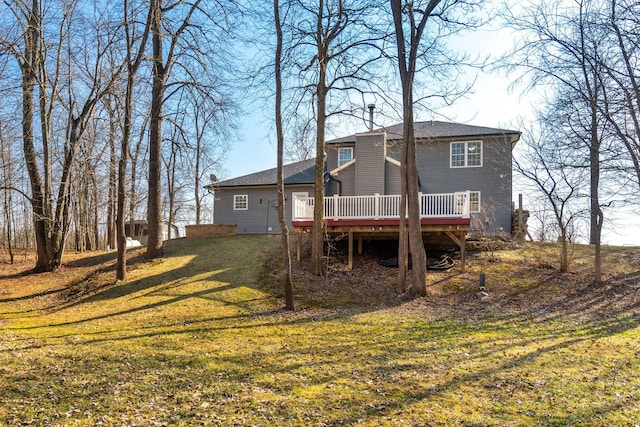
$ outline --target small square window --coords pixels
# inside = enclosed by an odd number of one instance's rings
[[[248,210],[248,195],[234,195],[234,205],[233,209],[236,210]]]
[[[351,147],[346,147],[344,148],[339,148],[338,151],[338,167],[339,167],[345,164],[353,159],[353,148]]]

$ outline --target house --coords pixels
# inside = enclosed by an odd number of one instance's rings
[[[460,245],[469,230],[481,231],[487,234],[511,234],[512,214],[512,150],[521,135],[518,131],[437,121],[415,122],[419,188],[421,200],[423,233],[444,233]],[[397,236],[399,218],[400,162],[402,139],[402,123],[333,140],[326,142],[324,219],[328,234],[356,233],[360,243],[362,238],[387,238]],[[279,231],[276,210],[276,170],[265,171],[211,184],[207,188],[215,193],[214,223],[238,223],[238,232],[267,233]],[[298,232],[308,232],[313,222],[313,196],[315,163],[313,159],[287,165],[284,172],[287,203],[287,222]]]
[[[242,233],[279,233],[279,226],[277,214],[276,168],[206,185],[205,188],[214,193],[214,224],[237,224],[237,232]],[[309,159],[284,166],[285,197],[288,202],[296,196],[313,194],[315,175],[315,159]],[[287,224],[292,224],[292,209],[286,209]]]

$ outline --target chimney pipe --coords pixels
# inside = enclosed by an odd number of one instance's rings
[[[368,105],[369,113],[369,131],[373,131],[374,121],[374,114],[375,104],[370,104]]]

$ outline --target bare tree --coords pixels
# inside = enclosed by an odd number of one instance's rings
[[[122,137],[120,148],[120,158],[118,164],[117,204],[116,217],[117,254],[116,273],[116,280],[126,280],[126,245],[125,222],[126,187],[126,170],[129,156],[133,111],[133,96],[137,73],[144,57],[147,41],[151,26],[151,8],[148,13],[146,23],[139,38],[135,32],[136,25],[130,21],[130,14],[129,1],[125,0],[123,4],[124,26],[126,46],[126,55],[125,60],[127,73],[124,107],[124,119]],[[135,203],[135,192],[131,191],[131,204]],[[130,211],[132,224],[131,233],[135,228],[133,222],[133,212]],[[132,165],[132,174],[135,178],[135,165]],[[135,187],[134,179],[131,180],[132,191]],[[139,151],[140,140],[139,139],[137,151]],[[135,42],[139,43],[136,50]]]
[[[2,167],[2,184],[0,188],[3,192],[4,232],[7,243],[7,249],[9,256],[10,263],[14,264],[13,239],[13,231],[12,227],[13,215],[12,216],[13,206],[12,196],[13,188],[13,179],[12,166],[11,147],[4,137],[4,129],[2,121],[0,121],[0,160]]]
[[[543,195],[542,203],[545,203],[553,214],[558,232],[557,239],[560,244],[559,270],[566,273],[570,267],[569,252],[569,246],[574,238],[573,233],[574,224],[581,217],[584,210],[580,208],[579,191],[586,183],[584,173],[586,169],[572,166],[572,152],[555,142],[557,135],[553,126],[549,126],[550,122],[543,118],[540,120],[541,128],[538,132],[529,131],[524,133],[522,139],[525,147],[521,149],[519,157],[515,159],[514,164],[516,171],[529,181],[535,191]]]
[[[590,225],[589,242],[594,245],[594,282],[601,282],[602,275],[601,237],[604,220],[603,206],[607,204],[602,200],[620,191],[612,186],[620,172],[606,176],[606,171],[616,171],[617,156],[611,156],[611,145],[605,142],[611,139],[611,129],[615,129],[618,122],[614,104],[611,77],[619,72],[607,67],[604,58],[610,58],[616,44],[611,37],[614,33],[607,22],[604,6],[607,1],[593,0],[576,0],[564,8],[558,8],[556,3],[542,1],[522,14],[509,14],[506,19],[513,27],[527,35],[526,43],[515,48],[515,54],[507,60],[512,68],[524,69],[531,86],[546,84],[555,90],[553,107],[567,119],[558,129],[566,128],[568,138],[556,138],[556,144],[574,148],[574,162],[589,170],[589,199]],[[619,135],[627,133],[623,130]]]
[[[52,39],[44,31],[44,9],[38,0],[27,3],[5,3],[8,13],[12,14],[17,25],[14,40],[2,39],[0,42],[16,60],[21,74],[23,143],[25,162],[31,185],[31,198],[37,253],[37,259],[34,271],[51,271],[60,265],[69,228],[72,172],[78,148],[92,117],[95,107],[117,78],[120,70],[103,67],[106,53],[117,37],[108,26],[98,8],[94,9],[92,32],[96,37],[81,37],[82,51],[92,53],[79,58],[69,36],[76,10],[75,3],[65,4]],[[58,102],[63,102],[67,120],[61,150],[57,191],[53,192],[53,157],[52,118]],[[34,99],[37,95],[40,135],[43,149],[41,158],[37,153],[34,138],[34,119],[36,112]],[[66,79],[66,95],[61,97],[59,90],[62,78]],[[68,58],[65,69],[61,60],[64,52]],[[45,38],[54,41],[44,44]]]
[[[640,24],[640,5],[634,1],[620,0],[609,0],[609,9],[604,14],[603,25],[611,36],[612,41],[602,53],[596,58],[605,71],[610,83],[603,87],[603,100],[599,105],[605,117],[610,124],[615,134],[626,150],[628,155],[628,168],[634,176],[638,186],[640,186],[640,75],[637,64],[640,59],[640,52],[638,44],[638,28]]]
[[[441,47],[448,34],[475,24],[470,14],[475,2],[471,1],[445,0],[414,1],[406,0],[390,0],[397,54],[397,62],[402,90],[403,143],[401,159],[401,197],[400,206],[406,207],[408,219],[408,231],[404,223],[404,207],[401,213],[398,260],[399,264],[398,288],[405,289],[408,260],[408,247],[411,251],[412,263],[412,279],[411,292],[422,296],[426,295],[426,255],[422,235],[416,150],[416,142],[414,134],[414,106],[416,102],[414,98],[414,83],[418,72],[442,72],[444,68],[462,65],[462,61]],[[453,17],[455,11],[466,13],[465,17]],[[432,58],[436,65],[429,64],[420,66],[420,62],[429,61]],[[446,90],[440,96],[447,96]]]
[[[286,43],[283,52],[283,60],[291,71],[289,77],[295,93],[289,97],[290,109],[295,110],[311,96],[315,122],[315,157],[314,222],[312,234],[312,267],[315,274],[322,275],[324,230],[323,220],[324,192],[324,153],[328,119],[335,115],[353,115],[362,110],[362,102],[351,102],[350,94],[370,91],[369,87],[375,84],[371,65],[382,56],[377,45],[378,39],[382,37],[369,23],[379,21],[374,18],[378,12],[379,2],[358,0],[322,0],[316,1],[296,0],[291,3],[291,9],[283,26]],[[293,85],[293,78],[298,82]]]
[[[285,217],[285,199],[284,176],[283,170],[284,162],[284,141],[282,111],[282,80],[281,69],[283,42],[283,34],[280,16],[280,9],[279,0],[274,0],[273,8],[274,14],[274,22],[276,31],[275,72],[275,113],[277,140],[277,181],[278,203],[278,218],[281,235],[281,251],[283,259],[284,282],[283,286],[285,293],[286,308],[289,310],[295,310],[292,280],[292,273],[289,237],[289,232]]]

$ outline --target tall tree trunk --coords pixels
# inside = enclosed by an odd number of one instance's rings
[[[407,166],[406,171],[407,193],[408,223],[408,237],[412,263],[412,293],[422,296],[426,296],[426,255],[422,235],[421,216],[417,162],[416,143],[414,133],[413,106],[413,101],[412,94],[402,93],[409,100],[404,107],[404,119],[403,132],[405,144],[407,145]]]
[[[106,103],[109,115],[109,135],[108,139],[109,147],[109,163],[108,192],[107,203],[106,246],[108,250],[113,250],[116,246],[116,225],[115,225],[117,205],[117,167],[116,144],[115,138],[116,130],[116,117],[108,102]]]
[[[196,225],[199,225],[201,222],[201,202],[200,198],[201,174],[201,150],[202,138],[199,130],[197,129],[196,151],[195,168],[194,189],[195,203]]]
[[[277,39],[275,58],[275,81],[276,85],[275,112],[277,139],[277,181],[278,203],[278,218],[281,234],[281,250],[283,259],[284,281],[283,286],[285,294],[285,302],[287,310],[295,310],[292,280],[292,273],[290,249],[289,232],[285,215],[285,194],[283,169],[284,165],[284,137],[283,133],[281,104],[282,100],[282,89],[281,62],[283,38],[282,28],[280,20],[279,0],[274,0],[274,16]]]
[[[150,117],[149,153],[147,216],[148,238],[146,257],[151,259],[162,255],[163,251],[162,232],[161,186],[162,114],[162,107],[164,87],[166,76],[163,60],[162,7],[161,0],[151,0],[150,4],[152,16],[151,23],[153,59],[152,93]]]
[[[316,86],[316,95],[317,99],[316,110],[317,117],[316,130],[316,149],[315,172],[314,207],[314,221],[312,233],[312,268],[315,275],[323,275],[324,225],[324,162],[325,142],[326,120],[326,107],[327,85],[326,87],[327,63],[329,54],[328,49],[328,45],[329,41],[324,38],[323,25],[324,0],[320,0],[318,4],[318,11],[316,27],[316,37],[318,70],[319,74]]]
[[[30,181],[32,195],[31,199],[36,247],[36,264],[34,268],[34,272],[51,271],[54,267],[54,258],[48,238],[48,214],[45,210],[45,196],[42,181],[38,170],[37,157],[34,142],[33,122],[34,112],[34,91],[36,83],[36,75],[39,59],[39,42],[41,33],[40,12],[39,0],[33,0],[27,21],[28,26],[25,36],[24,56],[20,65],[22,77],[22,113],[23,149],[26,166]]]
[[[418,11],[410,7],[405,9],[405,3],[401,0],[390,0],[394,23],[398,58],[398,66],[403,96],[403,155],[402,162],[407,168],[401,168],[402,175],[401,180],[407,183],[402,190],[402,196],[406,188],[406,197],[408,213],[408,240],[412,263],[412,294],[426,295],[426,255],[422,238],[422,230],[420,218],[420,201],[419,197],[416,144],[414,130],[413,95],[413,86],[419,45],[429,17],[441,0],[430,0],[425,9]],[[405,37],[403,25],[403,13],[408,13],[411,27],[408,41]],[[404,281],[405,277],[401,266],[398,281],[398,286],[404,288]],[[399,262],[405,250],[406,245],[401,238],[399,248]],[[422,16],[416,27],[415,14],[419,12]],[[406,257],[401,260],[406,263]]]
[[[603,212],[600,206],[599,193],[600,169],[600,143],[597,118],[598,114],[594,99],[592,102],[591,138],[589,164],[590,169],[590,243],[594,245],[594,283],[600,283],[602,279],[602,268],[601,239],[603,220]]]
[[[326,69],[321,63],[319,81],[317,87],[317,117],[316,140],[315,178],[314,201],[314,222],[312,234],[312,268],[315,275],[323,275],[324,225],[324,141],[326,121],[326,89],[324,80],[326,77]]]
[[[125,221],[126,186],[126,169],[128,160],[133,110],[133,94],[136,74],[145,52],[150,26],[152,11],[150,7],[136,58],[132,58],[133,43],[128,16],[128,0],[124,0],[125,30],[127,45],[126,55],[127,69],[127,82],[125,95],[123,133],[122,137],[120,159],[118,163],[118,169],[116,225],[117,247],[116,280],[126,280],[126,244]],[[135,200],[135,161],[132,161],[132,181],[131,186],[132,190],[130,196],[131,234],[134,230],[133,215]],[[136,160],[139,152],[141,142],[139,138],[135,156]]]

